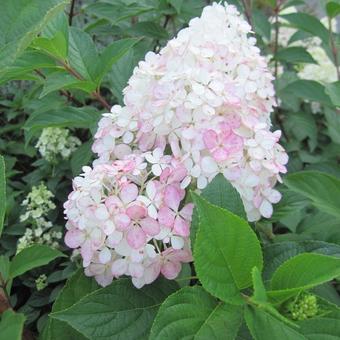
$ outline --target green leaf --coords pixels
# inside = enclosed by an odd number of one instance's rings
[[[41,37],[36,38],[32,43],[32,47],[38,50],[40,50],[54,57],[57,57],[63,60],[65,60],[67,56],[68,48],[68,42],[65,37],[63,33],[63,32],[58,31],[60,32],[56,32],[55,36],[51,38]]]
[[[333,18],[340,14],[340,4],[337,2],[333,1],[329,1],[326,5],[326,10],[328,17]]]
[[[71,127],[88,128],[93,125],[96,124],[100,116],[98,112],[93,110],[93,108],[88,108],[84,107],[80,108],[76,108],[68,106],[55,110],[40,112],[38,111],[31,115],[24,125],[24,129],[28,130],[33,129],[41,129],[47,127]]]
[[[324,25],[314,16],[308,14],[299,12],[300,13],[293,13],[280,16],[288,21],[292,26],[296,28],[307,32],[311,34],[320,38],[323,42],[327,44],[329,39],[329,35],[328,31]]]
[[[0,74],[6,70],[26,48],[35,37],[54,16],[62,11],[69,1],[65,0],[12,0],[10,1],[5,1],[2,5],[0,17],[0,30],[2,33],[0,39]]]
[[[283,322],[277,319],[265,311],[259,308],[248,306],[246,306],[245,312],[244,316],[248,327],[251,333],[255,340],[279,340],[283,339],[296,340],[307,340],[304,336]]]
[[[133,340],[147,339],[150,331],[153,320],[159,307],[166,297],[178,288],[177,284],[172,281],[161,279],[150,285],[145,286],[140,289],[136,289],[132,284],[130,279],[120,279],[115,281],[109,286],[98,290],[86,296],[69,308],[55,313],[49,314],[52,318],[66,322],[72,327],[90,339],[110,339],[117,338]]]
[[[333,176],[325,173],[314,171],[304,171],[302,172],[298,172],[287,176],[284,181],[285,185],[290,189],[311,199],[314,205],[322,211],[340,218],[340,180]]]
[[[212,294],[225,302],[235,304],[241,304],[244,302],[239,291],[248,287],[252,284],[251,270],[255,266],[262,270],[262,256],[260,244],[255,234],[246,221],[228,211],[216,206],[212,205],[202,198],[192,193],[194,202],[198,211],[199,219],[199,229],[196,240],[196,246],[194,252],[195,266],[197,274],[204,288]]]
[[[69,41],[68,60],[70,67],[76,71],[80,76],[86,80],[95,80],[97,63],[98,63],[98,55],[95,44],[94,44],[90,35],[83,31],[79,29],[74,27],[70,27],[69,34]]]
[[[0,275],[5,282],[8,280],[10,268],[10,262],[8,257],[4,255],[0,255]]]
[[[114,95],[117,99],[120,104],[123,104],[123,95],[122,91],[127,85],[129,79],[137,62],[135,56],[134,49],[130,49],[123,57],[113,64],[110,72],[108,73],[106,78],[109,83],[109,88]]]
[[[181,10],[184,0],[167,0],[168,3],[175,8],[176,11],[179,15],[181,12]]]
[[[64,72],[55,72],[46,77],[44,84],[43,89],[39,97],[41,98],[52,92],[62,89],[79,89],[89,94],[96,90],[96,84],[91,81],[80,80],[69,74]]]
[[[89,278],[84,275],[82,267],[66,282],[64,287],[58,296],[52,308],[52,313],[56,312],[61,311],[70,307],[80,300],[80,299],[98,289],[100,288],[93,278]],[[65,322],[54,319],[49,318],[49,319],[44,340],[75,340],[73,339],[81,340],[86,338],[70,326]]]
[[[96,2],[85,7],[85,11],[90,14],[94,15],[100,18],[104,18],[111,22],[111,23],[116,24],[120,21],[145,13],[149,12],[154,10],[156,8],[152,7],[146,6],[142,4],[134,3],[129,5],[127,4],[123,5],[118,3],[119,4],[111,4],[107,2]]]
[[[283,48],[279,50],[275,56],[275,59],[285,62],[290,63],[311,63],[315,64],[317,63],[313,57],[311,55],[305,48],[301,47],[286,47],[288,48]]]
[[[255,30],[256,33],[263,37],[268,41],[270,41],[271,37],[271,25],[267,17],[264,12],[256,9],[252,9],[252,15],[253,23]]]
[[[103,52],[101,53],[99,61],[97,65],[96,78],[97,85],[98,83],[99,85],[102,79],[111,68],[114,63],[115,63],[125,55],[136,43],[141,39],[132,38],[128,39],[124,39],[116,41],[111,44],[105,48]]]
[[[45,265],[55,259],[59,257],[65,257],[65,255],[59,251],[48,246],[42,245],[33,245],[27,248],[26,248],[21,251],[16,255],[14,257],[11,262],[10,269],[9,277],[14,278],[34,268]]]
[[[280,303],[297,294],[302,291],[309,289],[327,282],[340,275],[340,258],[338,258],[312,253],[305,253],[296,256],[283,263],[274,273],[271,282],[271,289],[273,290],[267,292],[269,297],[275,302]]]
[[[132,26],[131,28],[127,29],[127,32],[136,36],[144,36],[153,38],[158,39],[168,39],[169,37],[168,31],[158,24],[152,21],[143,21],[145,22],[140,22]]]
[[[33,73],[37,69],[47,68],[52,69],[57,67],[54,61],[49,57],[37,51],[28,49],[22,53],[20,57],[9,67],[6,70],[1,76],[0,80],[0,84],[5,83],[10,80],[34,79],[39,79],[38,75]]]
[[[1,236],[4,224],[6,209],[6,182],[5,163],[4,159],[0,154],[0,236]]]
[[[310,80],[301,79],[291,83],[280,92],[285,93],[289,93],[295,95],[295,96],[304,100],[314,101],[319,102],[326,105],[333,105],[328,95],[326,94],[324,86],[316,81]]]
[[[262,280],[261,273],[256,266],[252,270],[252,279],[254,292],[252,298],[254,301],[264,303],[262,302],[267,302],[267,296],[263,281]]]
[[[200,286],[186,287],[169,296],[162,304],[154,321],[149,339],[151,340],[164,339],[193,339],[200,340],[209,339],[213,340],[226,339],[235,339],[242,320],[242,307],[223,303],[217,300],[208,293]]]
[[[70,162],[73,175],[75,176],[79,175],[80,172],[82,167],[89,164],[93,156],[91,148],[92,144],[92,141],[88,141],[77,148],[77,149],[72,155]]]
[[[15,312],[9,309],[8,309],[1,314],[0,328],[0,339],[3,340],[21,340],[22,338],[23,330],[25,319],[25,318],[24,314],[19,313],[15,313]]]
[[[340,311],[338,310],[330,313],[322,317],[318,317],[304,320],[297,323],[300,327],[300,331],[307,339],[312,340],[335,340],[339,338],[340,330]]]
[[[302,253],[308,252],[340,257],[340,246],[335,244],[319,241],[291,241],[287,242],[283,242],[270,244],[265,245],[263,250],[264,258],[264,266],[263,275],[265,280],[269,280],[272,276],[276,269],[286,261],[291,258]]]
[[[222,174],[218,174],[208,185],[202,192],[201,196],[211,203],[215,205],[223,208],[228,210],[238,216],[242,218],[246,219],[246,214],[244,210],[242,199],[237,191],[225,178]],[[194,249],[195,240],[198,227],[198,215],[197,210],[195,207],[192,219],[190,235],[191,239],[192,247]]]
[[[331,83],[326,85],[326,94],[329,95],[330,98],[334,106],[339,107],[340,107],[340,81],[336,81],[338,82]]]

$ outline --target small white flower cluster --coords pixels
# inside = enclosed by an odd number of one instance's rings
[[[24,214],[20,216],[20,222],[29,221],[31,224],[31,228],[27,228],[24,235],[18,240],[17,248],[17,252],[19,252],[23,249],[35,243],[49,245],[56,248],[60,245],[58,241],[62,238],[62,232],[51,230],[52,226],[51,222],[47,220],[47,214],[56,207],[52,200],[54,196],[52,192],[48,190],[46,186],[42,183],[38,186],[33,186],[31,191],[21,204],[27,208]]]
[[[47,276],[44,274],[43,274],[39,276],[35,281],[37,291],[43,290],[43,289],[47,287],[48,283],[47,282]]]
[[[70,131],[64,128],[60,128],[48,127],[43,130],[36,145],[40,153],[47,161],[52,163],[56,161],[59,155],[63,159],[68,159],[81,143],[81,141],[76,137],[70,135]]]

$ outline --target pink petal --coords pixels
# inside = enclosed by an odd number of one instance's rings
[[[146,241],[146,236],[142,229],[137,227],[138,228],[134,228],[128,231],[127,236],[126,238],[128,243],[132,248],[137,249],[138,249],[145,245]]]
[[[203,140],[205,144],[205,145],[208,149],[212,149],[212,148],[216,147],[218,141],[218,137],[215,131],[213,130],[208,130],[203,133]]]
[[[134,184],[131,183],[124,186],[123,187],[120,193],[120,197],[125,204],[127,204],[133,201],[137,198],[138,194],[138,187]]]
[[[150,236],[154,236],[158,234],[160,230],[160,228],[159,224],[155,219],[148,217],[146,217],[146,218],[140,221],[140,225],[145,233],[146,234]]]
[[[86,240],[81,247],[81,251],[80,251],[84,261],[86,262],[90,262],[92,258],[94,251],[92,247],[91,241],[90,240]]]
[[[134,220],[138,220],[144,218],[147,214],[147,209],[141,205],[135,204],[133,205],[132,205],[126,209],[126,213],[130,218]]]
[[[175,211],[177,211],[181,200],[181,190],[172,185],[168,185],[170,186],[167,186],[164,192],[164,200],[165,204]]]
[[[178,262],[176,262],[166,261],[161,268],[161,272],[164,276],[165,277],[170,280],[174,279],[177,277],[181,270],[181,264]]]
[[[189,223],[185,221],[182,217],[178,216],[175,219],[174,227],[173,229],[173,233],[181,236],[185,237],[189,236],[190,232],[190,230]]]
[[[163,225],[168,227],[172,227],[174,222],[175,216],[176,216],[174,212],[172,210],[165,206],[164,206],[160,208],[158,212],[158,219],[159,223]]]
[[[216,148],[212,153],[213,156],[216,161],[221,162],[227,160],[229,156],[229,153],[227,149],[225,148]]]
[[[180,215],[186,220],[191,221],[193,211],[194,207],[194,205],[195,204],[189,203],[185,205],[180,212]]]
[[[70,248],[78,248],[85,240],[85,234],[81,231],[78,229],[71,229],[66,232],[64,242],[65,240],[65,244]]]
[[[115,223],[118,229],[119,228],[120,230],[124,230],[130,225],[131,221],[130,217],[128,215],[121,213],[122,214],[117,214],[114,218]]]

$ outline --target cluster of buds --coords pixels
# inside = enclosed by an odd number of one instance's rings
[[[294,302],[289,303],[287,308],[289,314],[293,320],[299,321],[314,317],[318,314],[318,309],[317,298],[315,295],[308,293],[304,293],[300,295],[293,301]]]
[[[160,273],[170,279],[175,278],[181,269],[181,263],[191,261],[189,236],[192,205],[185,203],[187,185],[203,190],[218,173],[222,173],[240,193],[249,221],[257,221],[261,216],[270,217],[272,213],[272,205],[281,199],[280,193],[273,188],[282,173],[286,172],[287,155],[279,144],[280,131],[270,132],[270,116],[274,103],[274,92],[271,73],[267,69],[267,63],[256,46],[254,38],[248,36],[251,29],[234,6],[215,4],[204,8],[201,18],[191,19],[188,28],[184,29],[157,54],[150,51],[135,69],[124,91],[124,106],[115,105],[99,122],[92,150],[98,155],[91,168],[86,167],[83,174],[73,181],[74,190],[65,204],[65,212],[68,220],[65,241],[68,246],[81,253],[86,274],[94,276],[101,285],[108,285],[115,276],[130,275],[134,284],[140,287],[155,280]]]

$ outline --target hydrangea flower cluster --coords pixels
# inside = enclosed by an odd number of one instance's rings
[[[52,192],[48,190],[48,188],[42,183],[38,186],[33,186],[31,191],[21,205],[26,208],[26,212],[19,217],[21,222],[29,221],[31,225],[31,228],[26,228],[25,233],[18,241],[17,248],[17,252],[19,252],[23,249],[35,243],[49,245],[55,248],[59,247],[59,241],[62,237],[62,233],[56,230],[52,230],[53,225],[47,218],[47,214],[56,207],[52,200],[54,196]]]
[[[185,204],[185,189],[189,184],[201,190],[219,173],[223,174],[241,194],[249,221],[258,220],[261,216],[270,217],[272,213],[272,204],[280,200],[280,193],[273,188],[282,173],[286,172],[287,155],[279,143],[280,131],[271,132],[270,114],[274,104],[274,92],[271,75],[253,37],[249,37],[250,27],[234,6],[215,4],[204,8],[201,18],[191,19],[188,28],[184,29],[157,54],[150,51],[135,69],[124,91],[124,106],[116,105],[100,120],[92,150],[98,155],[91,168],[85,166],[83,174],[73,180],[74,189],[65,205],[65,212],[68,220],[65,241],[68,246],[81,253],[86,274],[95,277],[100,284],[108,285],[114,277],[129,275],[137,288],[150,283],[161,273],[169,279],[175,278],[181,269],[181,263],[191,261],[189,236],[192,204]]]
[[[68,220],[66,226],[68,230],[65,236],[65,243],[71,248],[79,248],[82,256],[86,274],[90,276],[94,276],[99,283],[104,286],[110,283],[114,277],[125,275],[131,276],[135,286],[140,287],[155,280],[161,272],[168,279],[176,278],[181,269],[181,262],[191,262],[191,257],[188,238],[193,205],[182,203],[186,193],[182,186],[187,173],[183,165],[170,156],[162,156],[165,168],[159,175],[155,175],[155,169],[152,163],[152,154],[148,153],[144,155],[131,155],[122,160],[117,160],[108,164],[97,164],[93,168],[85,167],[82,175],[74,179],[74,190],[65,204]]]
[[[68,159],[81,143],[78,138],[70,135],[70,131],[64,128],[60,128],[48,127],[43,130],[36,145],[41,155],[49,162],[55,163],[59,155],[63,159]]]

